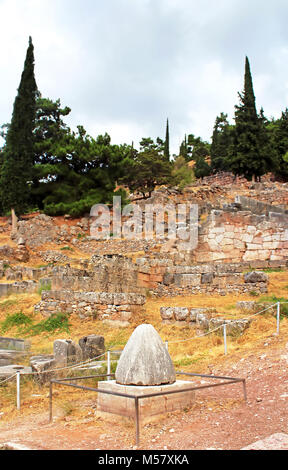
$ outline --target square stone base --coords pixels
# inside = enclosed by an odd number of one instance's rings
[[[178,390],[184,391],[172,394],[146,398],[142,398],[138,401],[139,405],[139,420],[146,422],[152,418],[168,412],[170,412],[192,406],[195,398],[195,391],[186,391],[193,386],[192,382],[178,380],[173,384],[154,386],[133,386],[117,384],[115,380],[111,381],[102,381],[98,383],[98,389],[100,389],[112,392],[128,394],[134,397],[136,396]],[[135,400],[132,398],[120,397],[116,395],[112,395],[103,393],[98,393],[97,406],[97,412],[102,414],[103,412],[122,416],[128,418],[135,418]]]

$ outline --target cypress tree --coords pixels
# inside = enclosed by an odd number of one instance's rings
[[[167,118],[166,129],[166,134],[164,146],[164,155],[165,159],[170,160],[170,156],[169,141],[169,123]]]
[[[17,95],[14,102],[12,117],[7,134],[3,155],[0,183],[0,191],[3,209],[5,211],[11,210],[19,214],[24,211],[29,207],[30,199],[30,183],[32,178],[34,151],[33,131],[35,122],[36,100],[38,93],[34,72],[34,48],[30,37],[23,70]]]
[[[263,163],[261,154],[260,141],[261,124],[257,114],[250,66],[248,58],[246,56],[245,66],[244,89],[243,93],[239,93],[240,105],[235,107],[235,138],[233,148],[233,154],[231,160],[231,168],[235,175],[244,175],[249,179],[261,176],[263,173]]]

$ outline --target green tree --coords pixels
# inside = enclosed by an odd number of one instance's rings
[[[151,138],[144,138],[140,143],[140,150],[136,155],[134,159],[126,162],[126,174],[118,181],[122,184],[128,187],[131,192],[138,192],[142,193],[143,197],[149,196],[150,198],[152,192],[157,185],[168,184],[171,179],[171,163],[167,161],[163,154],[163,142],[158,138],[155,144]]]
[[[193,168],[189,167],[184,157],[180,155],[181,156],[178,156],[173,165],[171,183],[174,185],[178,186],[180,190],[184,189],[185,187],[193,182],[195,178]]]
[[[188,147],[186,133],[184,139],[182,142],[180,146],[179,152],[179,156],[181,156],[186,160],[188,160]]]
[[[88,135],[82,125],[77,127],[77,131],[73,132],[65,123],[64,119],[71,111],[69,107],[62,107],[59,99],[54,102],[49,99],[39,98],[37,102],[36,123],[34,132],[35,140],[34,167],[32,191],[34,203],[48,215],[58,215],[69,214],[73,216],[79,216],[89,212],[92,205],[99,203],[110,203],[115,193],[117,179],[125,174],[125,165],[133,153],[133,149],[126,145],[111,145],[111,140],[108,134],[99,136],[95,139]],[[122,191],[121,195],[125,196]]]
[[[214,172],[221,171],[230,171],[229,160],[230,150],[233,140],[233,126],[229,124],[227,118],[227,114],[221,113],[220,116],[217,116],[215,122],[212,138],[211,149],[210,147],[211,164],[211,168]]]
[[[273,148],[275,151],[275,173],[278,178],[282,178],[288,181],[288,107],[281,114],[280,119],[270,121],[267,126],[268,130],[270,134]]]
[[[20,214],[27,210],[31,202],[30,197],[30,184],[32,180],[34,149],[33,132],[35,124],[36,100],[38,93],[34,72],[34,47],[30,36],[23,70],[17,95],[14,102],[13,112],[11,122],[8,128],[5,145],[2,154],[2,159],[0,183],[0,191],[3,210],[6,212],[10,210]]]
[[[204,156],[200,155],[197,159],[194,168],[195,177],[198,178],[202,178],[211,174],[211,168],[209,164],[207,162]]]
[[[235,107],[235,125],[234,140],[230,162],[231,168],[235,175],[243,175],[248,179],[260,179],[261,175],[270,170],[271,164],[270,158],[267,152],[265,129],[262,118],[258,116],[256,108],[252,77],[248,58],[246,56],[245,64],[244,91],[239,94],[240,104]]]
[[[210,145],[206,142],[201,139],[201,137],[195,137],[194,134],[189,134],[187,138],[185,134],[185,138],[180,147],[179,154],[183,156],[188,162],[192,160],[196,162],[199,157],[205,157],[209,156],[210,149]]]
[[[70,132],[61,143],[57,151],[58,163],[52,165],[46,164],[46,173],[42,186],[45,192],[45,196],[43,200],[44,212],[50,215],[61,215],[67,213],[75,217],[88,213],[93,205],[99,203],[108,204],[112,202],[113,196],[117,194],[125,196],[123,191],[116,192],[116,182],[124,173],[125,160],[129,160],[131,149],[127,146],[111,145],[111,140],[109,134],[101,135],[94,139],[88,135],[82,126],[78,126],[77,132]]]
[[[164,145],[164,156],[168,161],[170,160],[170,156],[169,139],[169,123],[167,118],[166,129],[166,133]]]

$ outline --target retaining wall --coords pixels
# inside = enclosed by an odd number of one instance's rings
[[[145,296],[133,293],[117,293],[95,292],[52,291],[42,291],[41,300],[34,308],[35,313],[40,313],[45,316],[49,316],[54,313],[60,312],[70,314],[75,314],[82,318],[91,318],[96,319],[129,322],[132,316],[141,312],[146,300]]]

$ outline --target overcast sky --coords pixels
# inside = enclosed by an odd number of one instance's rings
[[[66,121],[74,130],[79,123],[94,137],[106,132],[112,137],[112,143],[133,143],[137,147],[142,137],[165,138],[166,118],[170,125],[170,150],[176,154],[185,134],[191,133],[210,141],[216,116],[223,112],[227,113],[229,121],[233,122],[235,104],[238,104],[238,92],[243,90],[245,55],[249,57],[258,111],[262,105],[266,116],[278,118],[288,105],[288,0],[200,0],[36,0],[0,0],[1,40],[0,84],[0,124],[10,122],[30,35],[34,45],[36,81],[42,96],[61,100],[61,104],[71,107],[72,111]]]

